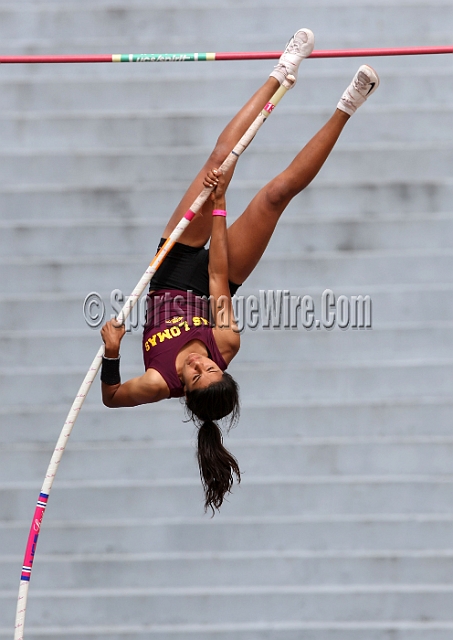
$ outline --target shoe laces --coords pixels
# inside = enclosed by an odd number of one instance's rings
[[[285,53],[299,53],[302,46],[307,43],[308,39],[307,34],[302,31],[299,35],[297,40],[294,35],[289,42],[285,50]]]
[[[356,89],[359,90],[364,89],[369,85],[370,81],[369,77],[364,73],[365,72],[360,71],[357,76],[356,80],[354,84]]]

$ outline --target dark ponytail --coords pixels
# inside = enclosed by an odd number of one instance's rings
[[[214,511],[214,509],[219,509],[223,502],[224,496],[226,493],[230,492],[233,484],[233,474],[236,475],[238,482],[240,482],[240,472],[238,464],[236,460],[232,455],[223,445],[221,430],[215,422],[211,421],[205,421],[200,426],[198,432],[198,444],[197,457],[200,471],[200,475],[205,493],[205,511],[210,507]]]
[[[234,474],[239,482],[241,478],[240,470],[236,459],[223,445],[222,433],[216,421],[229,415],[227,430],[233,427],[239,418],[239,392],[237,383],[229,374],[224,372],[221,380],[210,385],[204,389],[194,390],[186,393],[186,406],[190,416],[198,426],[198,441],[197,458],[205,496],[205,510],[211,508],[213,512],[219,509],[223,502],[225,494],[231,491]]]

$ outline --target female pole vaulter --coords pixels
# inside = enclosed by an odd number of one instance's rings
[[[278,63],[267,80],[223,130],[211,154],[183,197],[164,230],[159,248],[173,230],[204,187],[214,187],[211,197],[183,234],[181,242],[175,244],[150,283],[147,319],[143,336],[144,375],[122,382],[120,376],[120,344],[126,329],[114,320],[107,322],[101,332],[105,347],[101,373],[103,403],[109,407],[128,407],[184,396],[188,413],[198,427],[198,460],[205,497],[205,508],[219,509],[226,493],[231,490],[234,474],[240,482],[239,464],[223,445],[222,434],[217,422],[228,415],[228,430],[239,418],[239,396],[237,382],[225,371],[239,350],[240,336],[234,319],[231,297],[255,268],[264,252],[281,215],[291,200],[313,180],[327,159],[349,118],[379,86],[379,79],[375,71],[367,65],[361,66],[341,98],[333,115],[298,154],[287,168],[261,189],[238,219],[227,229],[225,192],[232,177],[233,168],[224,175],[217,169],[282,83],[291,86],[288,76],[297,77],[299,63],[312,53],[315,38],[309,29],[301,29],[290,40]],[[209,249],[204,247],[210,239]]]

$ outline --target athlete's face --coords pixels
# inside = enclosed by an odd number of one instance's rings
[[[202,389],[208,386],[214,382],[218,382],[222,378],[223,374],[222,370],[208,357],[195,353],[190,353],[185,360],[181,371],[184,386],[186,391],[190,391],[198,389]]]

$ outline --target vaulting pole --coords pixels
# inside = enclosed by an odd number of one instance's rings
[[[40,530],[50,491],[71,432],[82,406],[101,365],[105,347],[102,345],[96,355],[77,394],[64,424],[46,473],[32,521],[25,553],[20,583],[16,615],[14,640],[23,640],[25,617],[29,585]],[[205,188],[200,194],[156,255],[145,272],[117,317],[118,322],[124,322],[148,285],[152,277],[174,244],[181,236],[184,231],[209,197],[213,189]],[[282,85],[266,105],[228,156],[220,168],[224,173],[234,165],[253,139],[259,129],[267,119],[288,89]]]

